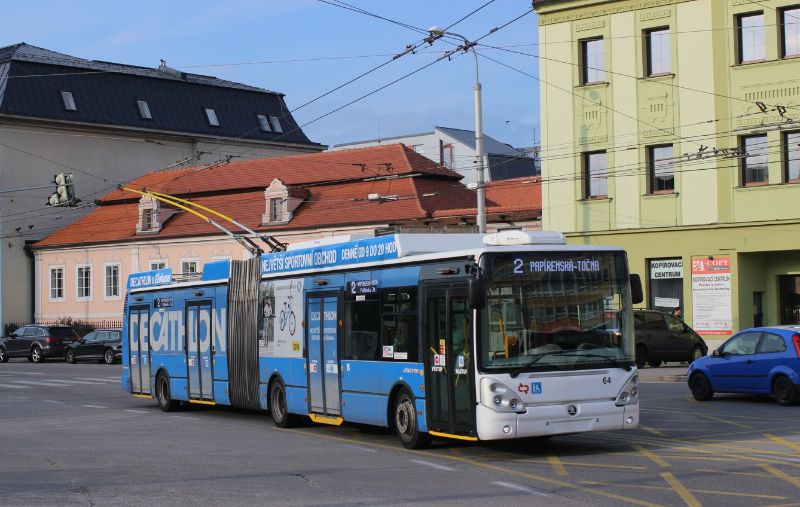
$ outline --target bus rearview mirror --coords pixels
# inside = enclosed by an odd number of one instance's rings
[[[643,291],[640,276],[637,274],[630,274],[629,276],[631,291],[631,295],[633,304],[638,304],[643,302]]]
[[[468,300],[469,308],[475,310],[480,310],[484,308],[486,303],[486,292],[484,279],[482,275],[477,275],[468,279]]]

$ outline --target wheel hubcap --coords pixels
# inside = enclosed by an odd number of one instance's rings
[[[283,391],[278,387],[275,391],[273,398],[273,411],[274,415],[277,419],[282,420],[284,413],[283,409],[284,401]]]
[[[167,401],[166,397],[165,390],[168,389],[166,380],[162,378],[160,382],[159,396],[159,400],[162,405],[166,405]]]
[[[38,349],[34,349],[32,355],[34,361],[38,361],[40,357],[40,353]]]
[[[411,403],[405,398],[398,406],[396,418],[396,424],[398,432],[404,435],[408,435],[411,433],[413,425],[412,423],[413,419],[413,415],[411,411]]]

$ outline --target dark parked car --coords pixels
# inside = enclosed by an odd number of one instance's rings
[[[779,404],[786,406],[795,404],[800,398],[800,325],[786,326],[762,327],[743,330],[733,336],[711,355],[696,361],[690,365],[687,373],[689,386],[694,397],[700,401],[710,400],[716,392],[760,394],[772,394]]]
[[[642,309],[634,311],[636,354],[636,363],[639,368],[643,368],[647,364],[653,367],[659,367],[663,361],[686,361],[691,362],[705,356],[708,351],[707,345],[699,335],[680,319],[670,314],[656,310]]]
[[[79,340],[79,337],[72,327],[63,326],[28,325],[16,330],[7,337],[0,339],[0,362],[6,362],[9,358],[20,357],[25,357],[34,362],[43,362],[45,358],[64,357],[66,346]]]
[[[73,364],[78,361],[85,360],[96,360],[110,364],[121,358],[122,349],[121,334],[121,330],[117,329],[99,329],[89,333],[77,342],[73,343],[67,347],[65,355],[66,362]]]

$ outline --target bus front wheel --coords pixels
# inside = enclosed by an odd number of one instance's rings
[[[406,389],[402,389],[397,397],[394,407],[394,428],[404,447],[411,449],[421,449],[429,446],[430,442],[430,436],[426,433],[420,433],[413,395]]]

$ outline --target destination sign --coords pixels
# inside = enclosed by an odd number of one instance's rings
[[[539,273],[558,272],[599,272],[601,269],[601,263],[599,259],[586,258],[566,259],[548,259],[544,258],[530,259],[515,258],[513,261],[513,274]]]

